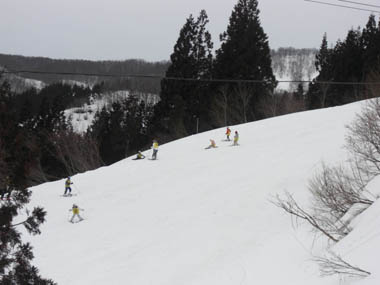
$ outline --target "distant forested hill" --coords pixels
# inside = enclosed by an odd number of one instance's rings
[[[41,57],[28,57],[24,56],[0,54],[0,67],[4,67],[9,70],[31,70],[36,71],[86,73],[110,74],[164,75],[170,63],[169,61],[153,62],[149,62],[142,60],[133,59],[121,61],[97,61],[83,60],[53,59]],[[271,51],[272,63],[272,68],[277,80],[312,80],[317,74],[315,66],[315,57],[318,49],[299,49],[288,47],[290,48],[281,48]],[[45,75],[41,74],[21,73],[20,77],[41,81],[46,84],[59,81],[74,81],[84,83],[91,86],[97,83],[104,82],[104,88],[111,91],[120,90],[135,90],[158,94],[160,89],[160,79],[95,77],[67,75]],[[298,84],[282,83],[277,88],[290,91],[296,89]],[[9,81],[19,85],[25,84],[19,77],[14,76],[8,79]],[[25,90],[24,86],[18,89]],[[16,86],[11,86],[17,91]]]
[[[30,57],[15,55],[0,54],[0,65],[8,70],[27,70],[36,71],[59,72],[86,73],[107,74],[127,74],[150,75],[164,75],[169,63],[168,61],[154,62],[148,62],[143,60],[133,59],[121,61],[100,61],[80,60],[58,59],[53,59],[42,57]],[[143,91],[158,93],[160,82],[156,79],[117,78],[103,77],[92,76],[94,77],[71,75],[50,75],[27,73],[20,74],[20,76],[41,81],[48,84],[56,81],[69,80],[82,82],[91,85],[102,82],[105,82],[107,89],[113,90],[126,89],[137,89]]]

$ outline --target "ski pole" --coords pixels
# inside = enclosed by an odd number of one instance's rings
[[[70,221],[70,214],[71,208],[68,213],[67,220],[68,221]]]
[[[80,192],[78,188],[77,188],[75,184],[73,184],[74,187],[78,193],[79,195],[80,193]]]

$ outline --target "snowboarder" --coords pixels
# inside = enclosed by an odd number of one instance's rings
[[[227,127],[226,133],[227,139],[225,140],[230,141],[230,137],[231,131],[229,127]]]
[[[153,140],[152,150],[153,148],[152,160],[156,160],[157,159],[158,145],[158,144],[157,140]]]
[[[140,152],[142,151],[138,151],[137,156],[136,154],[136,158],[132,159],[135,160],[143,159],[146,157]]]
[[[70,220],[71,223],[74,223],[74,218],[77,216],[79,220],[78,222],[82,221],[83,219],[79,214],[80,210],[83,211],[84,211],[84,210],[80,208],[75,204],[73,204],[72,209],[69,209],[69,211],[72,211],[73,215],[71,219]]]
[[[210,145],[204,149],[216,148],[217,147],[215,141],[212,139],[210,139]]]
[[[239,135],[237,131],[235,131],[234,139],[233,144],[235,146],[240,145],[238,144],[239,136]]]
[[[65,182],[65,189],[64,196],[69,195],[71,195],[71,192],[72,190],[70,186],[71,184],[72,186],[73,182],[71,182],[71,178],[69,177],[68,177]]]

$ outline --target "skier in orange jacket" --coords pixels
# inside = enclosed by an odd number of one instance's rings
[[[231,131],[229,127],[227,127],[226,133],[227,139],[225,140],[230,141],[230,137]]]

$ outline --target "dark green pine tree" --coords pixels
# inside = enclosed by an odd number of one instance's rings
[[[113,103],[111,108],[108,111],[105,106],[101,111],[96,113],[93,124],[88,134],[98,142],[99,150],[102,159],[107,165],[113,163],[122,159],[129,155],[131,155],[144,148],[152,142],[147,134],[147,131],[151,116],[151,107],[146,105],[134,95],[131,95],[123,101]]]
[[[207,83],[184,80],[180,78],[201,79],[210,78],[212,63],[212,49],[211,34],[205,29],[208,22],[207,13],[203,10],[196,21],[192,15],[187,19],[185,24],[181,30],[179,37],[174,47],[174,51],[171,56],[171,64],[166,73],[166,79],[161,80],[161,100],[155,109],[155,121],[159,121],[159,126],[163,132],[168,133],[171,138],[176,137],[181,137],[195,132],[196,120],[200,117],[207,117],[208,108],[208,101],[206,97],[206,93]],[[178,78],[178,80],[173,80],[173,78]]]
[[[330,80],[331,78],[331,71],[332,71],[330,58],[331,60],[331,49],[328,48],[327,34],[325,33],[323,37],[320,49],[316,56],[315,67],[319,74],[319,78],[322,80]]]
[[[43,209],[38,207],[26,212],[27,219],[15,222],[15,218],[25,209],[25,205],[29,202],[31,193],[26,187],[28,174],[31,166],[30,155],[30,151],[26,143],[27,138],[22,129],[17,122],[17,117],[12,108],[10,86],[6,83],[1,83],[0,88],[0,188],[1,192],[6,191],[10,196],[9,200],[0,202],[0,284],[4,285],[25,284],[36,284],[47,285],[54,284],[53,281],[45,279],[40,276],[37,268],[30,263],[33,258],[32,248],[29,244],[22,241],[21,234],[18,230],[19,226],[24,226],[28,233],[35,235],[40,233],[39,227],[45,220],[46,213]]]
[[[199,81],[197,82],[193,82],[192,86],[192,91],[184,97],[186,103],[186,107],[185,125],[188,133],[193,133],[207,130],[211,128],[210,121],[210,106],[211,102],[210,83],[206,81]],[[212,71],[213,57],[212,53],[213,45],[211,38],[211,34],[207,31],[206,26],[209,21],[205,10],[202,10],[196,22],[196,36],[194,41],[192,55],[195,59],[196,65],[196,78],[201,80],[204,79],[210,79],[212,76]]]
[[[371,77],[373,73],[377,73],[380,72],[380,22],[378,26],[375,20],[375,16],[371,14],[365,28],[363,30],[361,39],[361,43],[363,50],[363,60],[364,68],[363,72],[365,77]]]
[[[100,155],[102,159],[106,164],[111,161],[110,156],[110,151],[112,151],[110,144],[110,142],[108,138],[110,134],[110,112],[104,106],[100,111],[96,112],[93,123],[89,131],[88,130],[88,134],[97,141]]]
[[[12,197],[10,201],[1,203],[0,208],[0,284],[6,285],[23,284],[36,284],[47,285],[56,284],[51,280],[45,279],[40,276],[37,268],[29,262],[34,258],[32,248],[29,243],[22,243],[21,234],[17,229],[20,226],[24,226],[28,233],[35,235],[40,233],[39,227],[45,220],[46,212],[41,208],[34,208],[33,211],[27,211],[28,217],[23,221],[16,224],[14,220],[20,211],[23,210],[30,199],[31,192],[24,188],[11,186],[13,187]]]
[[[333,51],[333,55],[331,60],[333,68],[333,80],[336,82],[361,82],[364,80],[363,67],[363,50],[361,40],[361,32],[359,29],[353,30],[353,29],[348,32],[346,39],[342,42],[337,43]],[[334,85],[329,88],[329,94],[326,100],[326,106],[335,106],[350,103],[361,99],[361,94],[363,91],[363,86],[357,85]]]
[[[318,75],[309,86],[309,89],[307,94],[308,108],[309,109],[325,108],[326,104],[327,97],[330,86],[331,85],[327,83],[321,84],[315,81],[324,82],[328,82],[333,80],[333,70],[332,59],[333,51],[328,47],[327,34],[325,33],[322,40],[321,46],[316,56],[315,63],[316,70],[318,71]]]
[[[31,109],[32,103],[30,99],[31,98],[26,98],[26,99],[23,104],[20,113],[19,118],[19,122],[23,125],[27,125],[29,121],[32,117]]]
[[[115,162],[125,157],[126,153],[125,144],[127,137],[127,131],[124,127],[122,123],[123,123],[125,111],[121,103],[116,102],[112,104],[112,108],[110,112],[109,128],[109,132],[107,138],[107,142],[109,146],[107,149],[108,153],[106,163],[110,164]]]
[[[226,31],[220,37],[222,43],[220,48],[216,53],[216,58],[214,68],[214,77],[218,79],[262,80],[266,83],[248,84],[240,84],[240,86],[229,84],[228,88],[230,108],[240,109],[241,101],[249,99],[246,103],[248,103],[247,116],[248,120],[258,119],[263,117],[263,113],[259,106],[259,102],[264,101],[267,95],[272,91],[275,86],[275,78],[272,70],[271,63],[270,50],[267,36],[262,28],[259,17],[258,0],[239,0],[231,14],[230,21]],[[244,95],[245,99],[241,96]]]
[[[299,83],[297,87],[297,89],[295,93],[294,94],[294,98],[298,101],[304,101],[304,87],[302,83]]]

